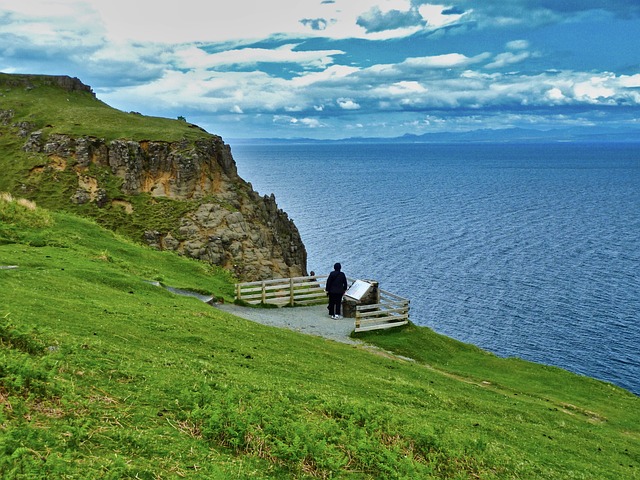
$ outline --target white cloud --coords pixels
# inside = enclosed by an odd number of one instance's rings
[[[93,0],[92,3],[101,15],[111,38],[125,38],[135,41],[145,41],[169,43],[214,42],[267,38],[275,33],[292,34],[299,34],[308,29],[298,21],[308,15],[314,16],[321,15],[316,2],[302,1],[272,0],[268,2],[257,2],[250,0],[237,0],[226,2],[203,2],[199,0],[182,0],[178,2],[158,2],[154,0]]]
[[[98,92],[100,98],[117,107],[124,105],[145,105],[156,114],[179,107],[182,111],[189,110],[212,113],[223,112],[245,112],[258,110],[264,112],[284,111],[285,107],[299,103],[300,99],[284,80],[271,77],[261,72],[228,72],[224,73],[200,71],[179,72],[175,71],[167,71],[161,78],[143,85],[116,89],[108,92]],[[145,109],[134,108],[139,112]]]
[[[566,98],[561,89],[557,87],[553,87],[547,91],[546,96],[548,98],[553,102],[557,102],[565,100]]]
[[[620,78],[620,85],[626,88],[639,88],[640,86],[640,74],[636,74],[631,76],[626,75],[622,75]]]
[[[321,128],[325,126],[322,122],[315,118],[299,118],[286,115],[274,115],[272,118],[272,122],[276,124],[284,124],[294,126],[301,126],[313,129]]]
[[[515,112],[531,107],[538,109],[611,105],[640,106],[640,75],[615,75],[590,66],[582,71],[570,70],[580,63],[562,66],[567,57],[553,56],[540,37],[533,43],[525,30],[499,29],[498,25],[535,24],[568,21],[588,10],[587,4],[620,13],[634,13],[622,0],[591,0],[585,3],[518,0],[512,2],[460,0],[451,6],[419,0],[291,0],[211,2],[184,0],[178,3],[141,0],[0,0],[0,71],[27,71],[34,66],[44,73],[66,73],[90,82],[100,97],[117,108],[173,117],[204,118],[213,123],[253,122],[251,126],[275,124],[337,131],[354,125],[382,129],[379,116],[398,119],[395,126],[426,126],[424,111],[451,112],[450,126],[467,110]],[[478,28],[492,28],[492,38],[481,47],[495,51],[480,53],[479,45],[462,41],[460,35],[478,34]],[[397,38],[420,32],[425,33],[394,44],[351,40]],[[464,125],[481,124],[483,115],[465,117]],[[580,48],[587,49],[587,38],[580,40]],[[559,70],[544,69],[543,62]],[[441,124],[429,117],[430,126]],[[477,38],[489,38],[484,31]]]
[[[0,5],[0,14],[4,15],[5,21],[0,24],[0,33],[12,35],[28,39],[32,45],[48,48],[52,46],[60,47],[62,43],[71,46],[93,46],[102,44],[105,32],[101,19],[94,9],[85,2],[62,1],[50,2],[43,0],[24,1],[18,0],[1,0]]]
[[[408,0],[383,0],[385,1],[378,2],[377,7],[384,13],[386,13],[394,10],[403,11],[408,11],[411,7],[411,2]],[[368,2],[371,3],[375,3],[377,2]]]
[[[337,98],[337,103],[340,108],[344,110],[356,110],[361,108],[359,104],[351,99],[343,98],[339,98],[338,100]]]
[[[318,83],[339,81],[361,70],[356,67],[345,66],[341,65],[333,65],[319,72],[306,73],[295,78],[290,82],[297,87],[303,87]]]
[[[508,52],[501,53],[495,56],[494,61],[484,66],[490,69],[498,68],[502,68],[509,65],[521,62],[527,59],[531,56],[530,52],[526,51],[518,53]]]
[[[295,63],[306,67],[323,68],[333,63],[333,56],[346,53],[340,50],[304,51],[295,51],[296,44],[288,44],[275,48],[241,48],[212,53],[207,53],[204,49],[194,45],[187,45],[177,50],[175,54],[180,67],[187,68],[210,68],[235,65],[254,65],[258,63]]]
[[[419,12],[431,28],[439,28],[453,24],[459,21],[465,14],[443,14],[449,7],[445,5],[426,4],[419,7]]]
[[[319,128],[323,126],[323,125],[318,119],[312,118],[301,118],[303,119],[299,119],[299,122],[306,126],[310,128]]]
[[[515,40],[507,42],[506,47],[509,50],[521,50],[528,49],[530,45],[530,42],[526,40]]]
[[[577,100],[589,102],[594,102],[612,98],[617,93],[609,84],[611,79],[610,75],[605,77],[592,77],[588,80],[576,83],[573,89]]]
[[[459,53],[451,53],[436,56],[416,57],[406,59],[401,65],[410,67],[431,68],[447,68],[462,67],[479,62],[486,58],[487,54],[483,54],[473,57],[468,57]]]
[[[358,38],[381,39],[406,37],[426,27],[420,25],[381,32],[369,32],[358,24],[358,19],[372,8],[384,13],[394,11],[409,12],[412,4],[407,0],[336,0],[329,4],[316,0],[271,0],[265,3],[252,0],[236,0],[225,2],[204,2],[200,0],[182,0],[178,2],[159,2],[155,0],[2,0],[0,7],[23,18],[42,19],[38,22],[30,21],[28,25],[17,23],[11,28],[18,33],[34,36],[34,42],[57,36],[65,29],[78,40],[95,34],[112,42],[148,42],[168,44],[188,44],[196,42],[226,42],[243,44],[275,37],[303,38],[322,37],[335,39]],[[456,22],[461,15],[442,15],[442,6],[420,6],[420,13],[429,23],[428,29],[438,28]]]
[[[393,84],[386,88],[387,93],[390,95],[399,95],[418,94],[426,92],[427,90],[423,85],[416,81],[400,81]]]
[[[229,112],[249,114],[272,113],[292,124],[312,124],[309,119],[338,115],[340,111],[358,112],[375,115],[385,112],[401,112],[405,110],[468,109],[498,108],[506,112],[523,108],[582,105],[640,104],[636,86],[640,81],[639,75],[617,77],[612,74],[595,75],[587,73],[566,71],[548,72],[535,75],[492,73],[484,73],[467,69],[457,73],[441,68],[431,69],[432,61],[413,62],[388,65],[386,69],[374,67],[359,69],[331,66],[322,72],[302,74],[291,79],[278,78],[262,72],[210,72],[199,70],[186,72],[168,71],[158,80],[136,87],[114,89],[99,96],[115,106],[128,105],[128,110],[145,111],[137,105],[153,105],[158,109],[168,110],[179,107],[191,118],[189,111],[216,113]],[[455,65],[468,62],[459,60],[444,63]],[[336,70],[335,74],[328,74],[326,70]],[[301,115],[292,118],[293,111]],[[425,76],[425,68],[430,74]]]

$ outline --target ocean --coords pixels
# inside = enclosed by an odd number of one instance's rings
[[[562,368],[616,384],[640,396],[640,144],[567,144],[477,145],[385,144],[231,145],[240,175],[262,195],[274,193],[279,207],[289,214],[300,231],[308,253],[308,270],[327,275],[338,261],[349,278],[378,280],[380,288],[410,299],[412,322],[505,357],[516,357]]]

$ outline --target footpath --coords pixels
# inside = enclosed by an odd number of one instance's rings
[[[261,324],[283,328],[306,334],[314,335],[349,344],[362,344],[357,340],[353,339],[349,336],[354,329],[354,318],[333,319],[329,317],[327,306],[323,305],[301,307],[261,308],[244,307],[233,304],[215,304],[214,307],[232,314]]]

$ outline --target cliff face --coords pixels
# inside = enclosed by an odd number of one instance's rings
[[[219,136],[205,135],[196,140],[182,140],[177,142],[118,140],[109,141],[91,136],[74,136],[63,134],[47,134],[26,122],[11,122],[12,112],[4,110],[0,119],[5,125],[10,125],[14,134],[24,139],[23,150],[29,154],[42,157],[47,162],[30,170],[31,177],[50,171],[69,173],[77,178],[77,188],[68,200],[69,204],[83,205],[93,203],[101,209],[119,208],[132,215],[135,210],[134,196],[146,194],[157,199],[163,198],[188,203],[187,213],[183,214],[171,230],[163,231],[149,229],[144,232],[144,240],[152,247],[176,252],[226,268],[241,279],[250,280],[306,275],[306,251],[296,226],[277,205],[273,195],[261,197],[249,184],[239,177],[230,149]],[[52,82],[66,90],[79,90],[78,80],[52,77]],[[117,195],[105,185],[104,171],[118,178],[122,184]]]
[[[90,137],[73,138],[65,135],[53,135],[44,141],[40,131],[29,133],[24,146],[25,151],[46,154],[58,170],[72,168],[78,177],[78,189],[69,200],[75,204],[93,202],[105,208],[112,204],[123,206],[130,212],[133,206],[125,197],[144,193],[176,200],[190,200],[197,203],[195,210],[183,216],[176,237],[169,232],[145,231],[145,240],[153,247],[173,251],[229,269],[241,278],[253,280],[284,276],[306,275],[306,252],[297,229],[286,213],[278,208],[274,197],[260,196],[239,176],[229,147],[218,137],[192,142],[169,143],[116,140],[110,142]],[[108,198],[106,190],[101,188],[99,178],[90,174],[91,166],[108,167],[113,174],[122,179],[122,198]]]

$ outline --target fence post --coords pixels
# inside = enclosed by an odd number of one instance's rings
[[[264,279],[262,282],[262,303],[265,304],[266,304],[266,285]]]
[[[294,284],[293,279],[294,278],[290,277],[290,299],[289,304],[290,306],[294,306]]]
[[[237,284],[236,285],[236,298],[239,300],[241,300],[241,284],[239,283]]]

